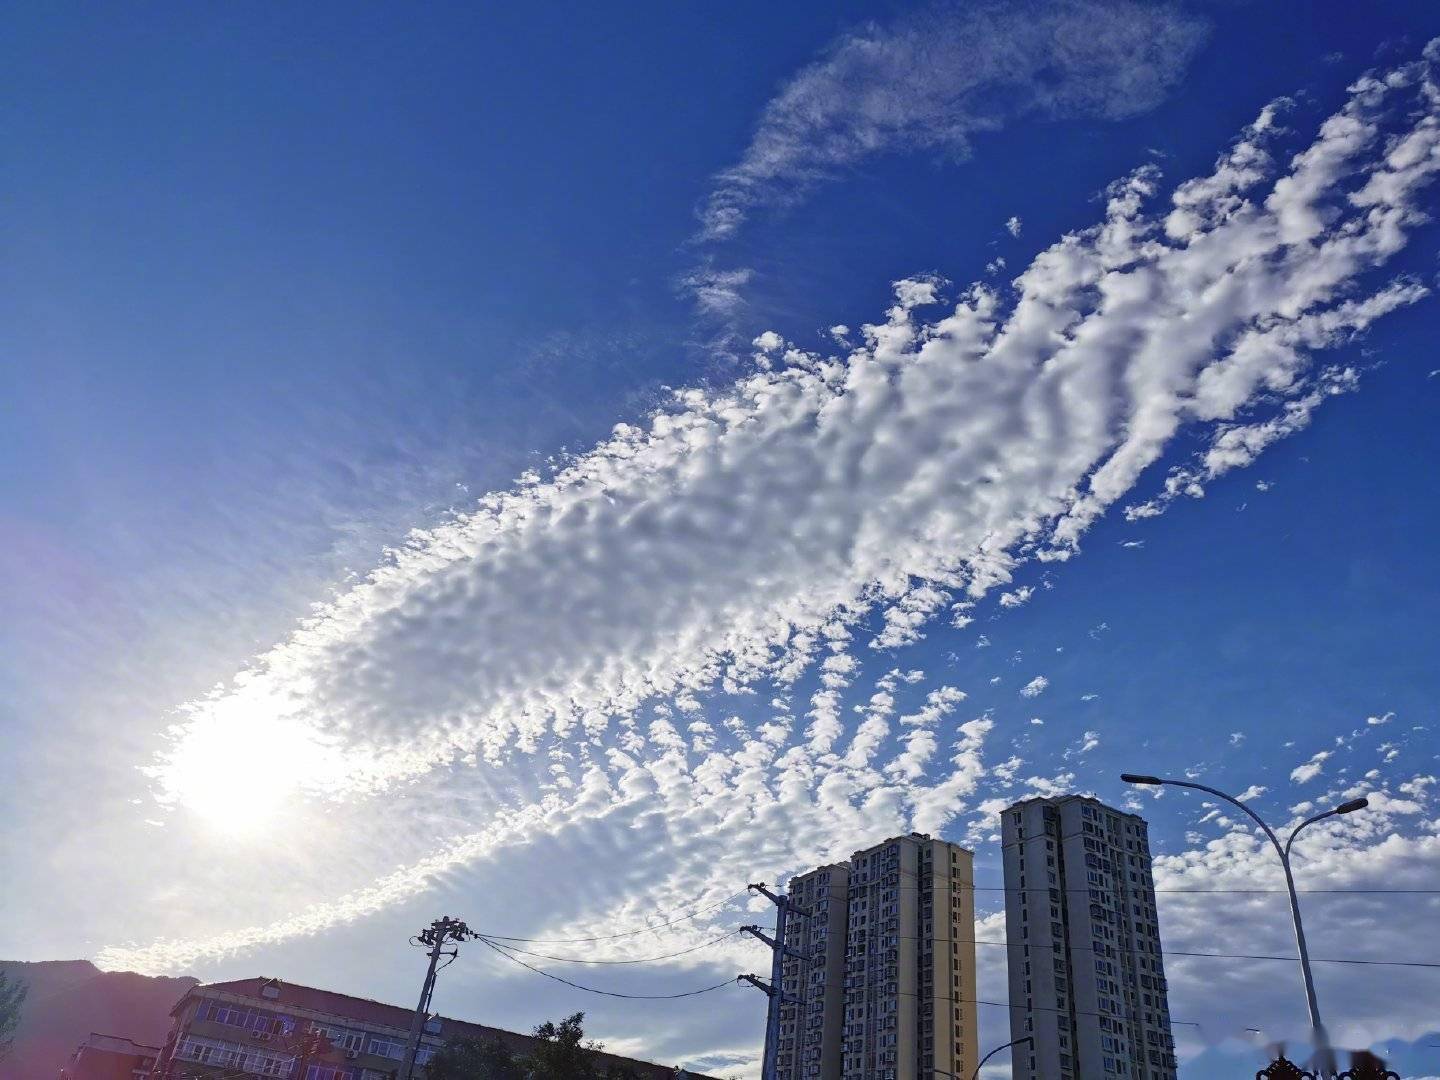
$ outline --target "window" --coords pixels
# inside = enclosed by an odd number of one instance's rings
[[[376,1036],[372,1036],[369,1041],[367,1052],[373,1055],[385,1057],[397,1060],[403,1060],[404,1050],[404,1042],[395,1038]]]

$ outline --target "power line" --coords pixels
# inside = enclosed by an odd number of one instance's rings
[[[969,944],[1011,948],[1080,952],[1088,951],[1104,956],[1109,955],[1096,946],[1076,945],[1059,945],[1025,941],[1013,942],[963,938],[939,938],[940,941],[949,941],[965,945]],[[1263,954],[1243,954],[1189,951],[1162,947],[1157,954],[1161,958],[1176,956],[1201,958],[1269,960],[1297,963],[1299,957]],[[1440,969],[1440,962],[1420,961],[1397,961],[1351,958],[1327,958],[1311,957],[1311,962],[1350,965],[1411,967],[1429,969]],[[890,934],[880,931],[878,936],[904,941],[931,940],[920,935]]]
[[[955,886],[961,891],[1005,893],[1040,893],[1051,892],[1082,893],[1095,890],[1097,886],[1089,885],[1016,887],[975,885],[961,882]],[[1312,895],[1368,895],[1372,894],[1435,895],[1440,894],[1440,889],[1364,888],[1297,888],[1296,893]],[[1287,895],[1288,889],[1238,888],[1155,888],[1148,890],[1158,894],[1237,895]],[[896,883],[887,887],[893,889],[931,891],[923,886]],[[875,883],[868,882],[861,888],[867,888]],[[914,876],[912,872],[900,871],[908,876]],[[941,876],[941,882],[950,880]]]
[[[503,947],[510,951],[553,961],[595,965],[629,965],[662,961],[689,954],[739,936],[742,932],[737,930],[686,949],[663,955],[638,959],[616,960],[601,960],[549,955],[508,945]]]
[[[947,1001],[954,1005],[962,1005],[973,1004],[1019,1010],[1023,1012],[1043,1011],[1069,1014],[1071,1010],[1048,1006],[1019,1005],[982,999],[966,999],[943,995],[935,996],[936,1000]],[[1085,1010],[1074,1010],[1074,1015],[1105,1017],[1115,1019],[1114,1015]],[[1177,1020],[1167,1017],[1165,1021],[1171,1025],[1202,1027],[1199,1022]],[[926,999],[933,996],[907,991],[895,991],[898,995]]]
[[[733,985],[733,979],[695,990],[680,993],[651,995],[643,994],[632,994],[603,990],[578,984],[532,965],[505,951],[503,947],[485,937],[480,937],[478,940],[504,958],[534,973],[578,990],[609,997],[636,1000],[666,1000],[693,997]]]
[[[520,942],[528,944],[554,944],[589,943],[633,936],[666,928],[721,908],[747,894],[743,890],[715,903],[675,918],[615,934],[584,937],[545,939],[485,933],[490,940],[505,942]],[[1070,893],[1089,893],[1095,886],[1030,886],[1022,889],[1017,887],[974,885],[961,883],[960,891],[1007,893],[1046,893],[1054,891]],[[1416,895],[1440,895],[1440,889],[1353,888],[1337,889],[1302,889],[1298,893],[1316,895],[1369,895],[1373,894]],[[1282,889],[1228,888],[1156,888],[1150,891],[1160,894],[1235,895],[1285,895],[1287,890]],[[890,888],[916,890],[921,886],[896,884]]]
[[[1298,962],[1299,957],[1261,954],[1240,954],[1190,951],[1161,948],[1160,957],[1177,956],[1211,958],[1267,960]],[[1440,962],[1401,961],[1343,958],[1326,958],[1310,957],[1312,963],[1410,967],[1435,969],[1440,967]],[[1024,942],[985,941],[976,939],[973,944],[1001,947],[1100,952],[1096,947],[1078,945],[1062,946]],[[905,939],[910,939],[910,935],[905,935]]]
[[[488,940],[546,944],[585,943],[616,939],[646,933],[689,920],[722,907],[745,895],[747,891],[741,890],[714,904],[698,909],[683,916],[628,931],[607,935],[557,939],[541,939],[491,934],[484,935]]]

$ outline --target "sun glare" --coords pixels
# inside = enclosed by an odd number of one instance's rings
[[[174,745],[154,773],[159,782],[161,801],[179,810],[191,812],[210,828],[230,836],[259,835],[273,826],[283,809],[298,802],[305,791],[333,771],[338,755],[324,746],[314,731],[298,721],[264,709],[242,709],[243,702],[234,699],[208,703],[192,721],[178,729]]]

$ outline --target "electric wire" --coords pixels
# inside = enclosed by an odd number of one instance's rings
[[[478,935],[490,941],[511,942],[521,942],[529,944],[552,944],[585,943],[629,937],[665,928],[697,917],[725,906],[746,895],[746,891],[742,890],[715,903],[676,918],[628,931],[613,934],[588,937],[546,939],[490,934]]]
[[[578,990],[609,997],[634,1000],[669,1000],[693,997],[734,985],[734,979],[727,979],[722,982],[695,990],[671,994],[633,994],[604,990],[579,984],[529,964],[519,957],[506,952],[503,947],[485,937],[479,937],[479,941],[502,957],[534,973]]]
[[[630,965],[662,961],[696,952],[727,940],[741,936],[742,931],[736,930],[683,950],[657,956],[637,959],[615,960],[604,960],[550,955],[508,945],[503,947],[512,952],[554,961],[592,965]],[[486,938],[481,934],[482,940]]]
[[[1014,942],[967,939],[937,938],[936,941],[1010,948],[1024,948],[1055,951],[1090,952],[1105,956],[1110,955],[1093,946],[1081,945],[1059,945],[1024,941]],[[1159,953],[1160,958],[1179,956],[1195,958],[1236,959],[1299,962],[1299,956],[1189,951],[1162,947]],[[1428,969],[1440,969],[1440,961],[1399,961],[1358,958],[1334,958],[1310,957],[1310,962],[1347,965],[1401,967]],[[927,940],[917,935],[883,934],[898,941]]]
[[[1284,961],[1294,963],[1299,962],[1299,956],[1203,952],[1161,948],[1160,957],[1178,956],[1202,958]],[[1440,969],[1440,962],[1418,961],[1396,961],[1367,959],[1310,957],[1310,963],[1320,963],[1352,965],[1406,967]],[[1094,946],[1040,944],[1028,942],[1015,942],[977,940],[972,943],[979,945],[1019,948],[1099,952]]]

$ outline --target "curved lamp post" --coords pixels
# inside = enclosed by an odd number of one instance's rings
[[[979,1080],[981,1070],[987,1061],[1001,1051],[1025,1043],[1033,1043],[1033,1036],[1027,1035],[992,1049],[982,1058],[977,1066],[971,1080]]]
[[[1033,1043],[1033,1036],[1026,1035],[996,1047],[987,1053],[980,1061],[972,1075],[971,1080],[978,1080],[982,1066],[1002,1050],[1024,1043]],[[962,1080],[957,1075],[944,1070],[934,1069],[933,1071],[938,1075],[948,1077],[952,1080]]]
[[[1253,810],[1241,800],[1207,785],[1186,781],[1127,773],[1121,775],[1121,780],[1129,784],[1177,786],[1201,791],[1221,799],[1239,808],[1259,825],[1279,855],[1286,882],[1313,1037],[1321,1067],[1332,1074],[1335,1067],[1327,1033],[1320,1016],[1296,889],[1290,863],[1290,852],[1296,836],[1309,825],[1334,816],[1348,814],[1368,806],[1368,799],[1360,798],[1348,801],[1303,821],[1293,829],[1283,847],[1271,827]]]

